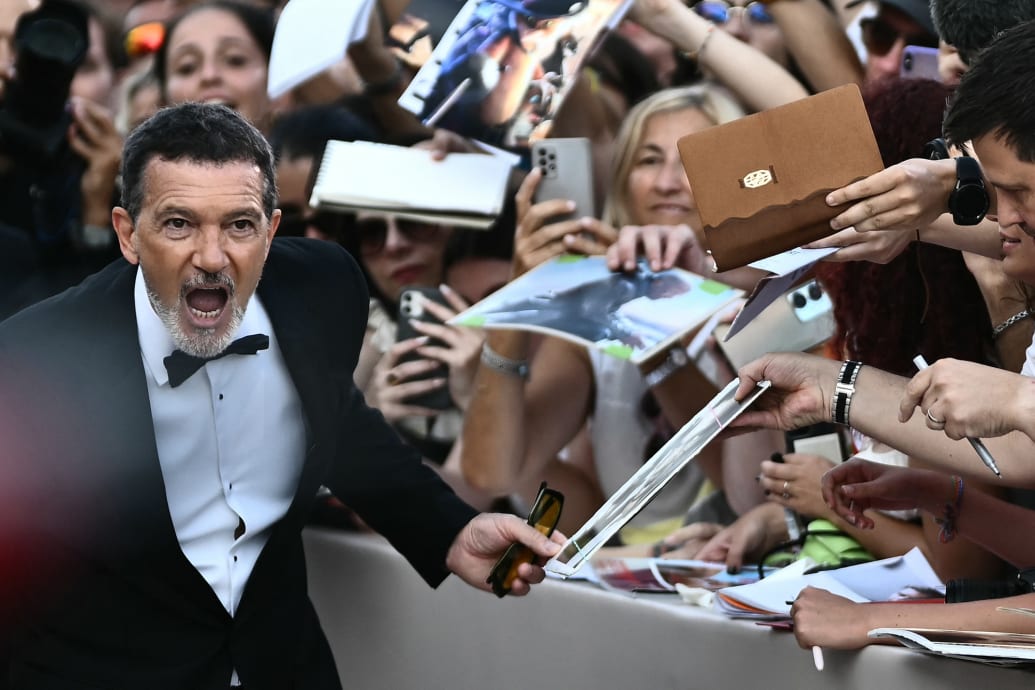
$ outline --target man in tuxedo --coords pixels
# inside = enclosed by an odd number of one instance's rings
[[[308,598],[300,532],[319,486],[326,485],[395,546],[432,587],[452,572],[482,590],[493,563],[511,542],[522,542],[544,559],[559,547],[516,516],[478,514],[453,494],[365,403],[351,380],[366,323],[367,293],[361,273],[348,254],[334,244],[294,238],[272,241],[279,222],[272,155],[260,133],[233,111],[218,105],[187,104],[162,111],[136,129],[126,142],[122,164],[123,206],[113,209],[113,222],[124,258],[72,289],[0,323],[0,623],[12,644],[12,688],[115,689],[340,688],[333,658]],[[540,566],[522,564],[512,593],[524,594],[545,576]]]

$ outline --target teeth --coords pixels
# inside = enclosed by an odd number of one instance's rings
[[[201,311],[196,309],[192,307],[188,307],[191,313],[195,316],[199,318],[205,319],[209,319],[217,317],[220,313],[221,309],[214,310],[206,312]]]

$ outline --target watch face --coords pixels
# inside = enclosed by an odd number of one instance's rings
[[[964,221],[968,224],[975,224],[983,218],[989,207],[989,201],[988,196],[983,186],[979,184],[963,184],[952,195],[951,210],[957,223]]]

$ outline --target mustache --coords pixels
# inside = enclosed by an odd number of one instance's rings
[[[231,277],[225,273],[221,272],[217,273],[209,273],[203,272],[193,276],[183,283],[181,287],[181,297],[185,297],[190,291],[197,289],[212,289],[225,288],[231,298],[236,295],[236,287],[235,283]]]

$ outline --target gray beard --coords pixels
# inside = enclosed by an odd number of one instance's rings
[[[237,303],[235,299],[236,292],[233,283],[228,277],[220,275],[214,280],[199,277],[185,284],[181,290],[180,301],[184,301],[187,291],[193,288],[216,282],[229,288],[229,297],[226,307],[231,309],[230,323],[222,335],[218,335],[215,329],[199,329],[181,324],[179,304],[165,305],[150,286],[145,272],[145,286],[151,306],[171,335],[178,349],[191,356],[206,359],[212,358],[220,354],[230,345],[242,322],[244,311]]]

